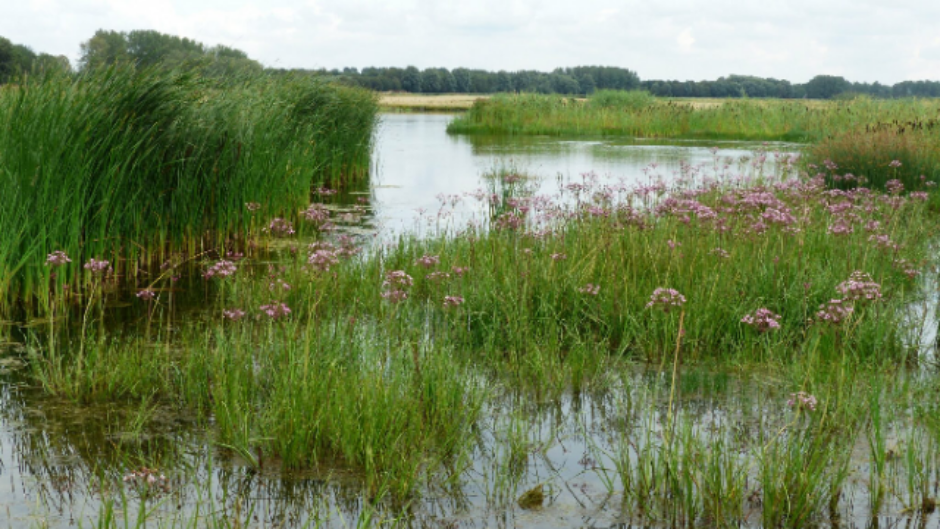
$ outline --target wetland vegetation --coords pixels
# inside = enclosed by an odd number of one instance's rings
[[[56,505],[83,526],[558,526],[626,524],[723,527],[855,526],[886,518],[934,524],[939,474],[935,334],[937,197],[930,141],[936,109],[928,102],[859,100],[822,107],[797,103],[744,101],[708,109],[661,102],[643,93],[601,93],[584,103],[538,96],[500,96],[478,103],[450,129],[490,133],[787,138],[812,142],[803,153],[752,144],[752,155],[730,157],[717,145],[706,161],[667,172],[652,164],[633,182],[590,173],[557,176],[556,193],[542,194],[539,179],[513,164],[491,169],[476,190],[442,194],[435,210],[419,212],[416,223],[430,228],[383,238],[357,226],[376,212],[369,174],[378,103],[370,91],[285,76],[249,76],[236,83],[168,69],[114,67],[30,79],[0,92],[0,181],[7,202],[0,212],[0,271],[4,296],[2,417],[16,432],[2,444],[40,484],[36,508],[15,519],[59,526]],[[468,223],[451,221],[465,202],[481,213]],[[72,494],[86,499],[85,511],[75,512]]]

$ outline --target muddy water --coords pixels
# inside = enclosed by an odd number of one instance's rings
[[[134,406],[84,406],[43,397],[40,390],[25,384],[22,369],[23,344],[0,344],[0,522],[0,526],[19,527],[92,525],[104,511],[133,526],[142,508],[154,512],[155,525],[201,525],[214,518],[233,525],[305,527],[350,527],[367,519],[418,527],[618,527],[665,526],[640,517],[625,501],[624,484],[615,469],[617,459],[638,460],[631,448],[662,441],[667,375],[659,372],[624,373],[601,394],[567,394],[543,400],[505,390],[489,402],[467,466],[452,480],[428,484],[419,499],[407,505],[372,504],[356,475],[341,467],[308,473],[286,473],[275,467],[254,468],[237,455],[211,442],[211,436],[172,403],[144,401]],[[728,142],[674,142],[666,144],[630,139],[497,138],[450,136],[444,132],[449,115],[392,114],[385,116],[377,137],[372,186],[335,199],[339,208],[349,208],[358,196],[368,196],[371,209],[342,228],[381,241],[403,233],[455,228],[484,213],[482,204],[464,195],[487,187],[485,173],[507,168],[528,175],[538,194],[555,195],[562,186],[593,173],[601,182],[630,184],[649,180],[654,173],[671,179],[687,166],[752,165],[756,149],[791,151],[794,146]],[[679,374],[678,415],[698,425],[704,440],[713,430],[745,432],[740,458],[761,445],[751,438],[762,428],[776,431],[793,417],[784,404],[788,396],[773,379],[693,371]],[[846,528],[872,525],[867,496],[869,472],[865,439],[847,440],[853,459],[836,516]],[[937,517],[907,517],[899,500],[888,497],[882,510],[883,524],[912,523],[913,527],[940,523]],[[197,312],[204,301],[198,282],[180,281],[180,311]],[[111,306],[115,326],[140,321],[139,305],[123,306]],[[154,485],[138,486],[124,482],[130,471],[143,467],[157,469]],[[438,214],[442,203],[457,195],[461,203],[444,217]],[[759,506],[749,503],[747,525],[760,526]],[[772,153],[765,170],[774,171]]]

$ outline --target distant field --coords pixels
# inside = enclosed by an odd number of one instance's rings
[[[380,106],[387,109],[410,110],[420,111],[421,110],[438,111],[455,110],[460,111],[469,109],[477,99],[490,99],[491,94],[421,94],[399,93],[380,93]],[[694,108],[710,108],[719,106],[725,103],[733,102],[738,100],[726,98],[665,98],[658,98],[663,101],[669,101],[688,104]],[[807,106],[815,108],[823,107],[833,102],[816,100],[802,100]],[[751,102],[761,101],[770,103],[783,100],[770,98],[766,99],[750,99]],[[585,102],[584,98],[577,99]]]
[[[476,100],[490,97],[489,95],[473,94],[444,94],[438,95],[395,93],[381,93],[379,101],[381,107],[389,109],[412,110],[435,110],[439,111],[452,110],[468,110]]]

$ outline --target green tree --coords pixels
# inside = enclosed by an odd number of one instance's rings
[[[841,76],[817,75],[805,84],[805,88],[806,96],[814,99],[829,99],[840,93],[848,91],[851,87],[851,84]]]
[[[463,68],[458,68],[453,70],[453,74],[456,84],[456,92],[466,93],[470,92],[471,86],[471,77],[470,70]]]
[[[422,90],[421,75],[418,69],[413,66],[407,66],[402,75],[401,82],[403,90],[414,93],[420,93]]]
[[[109,31],[99,29],[92,38],[80,45],[81,54],[79,65],[82,70],[109,65],[129,60],[127,36],[123,32]]]

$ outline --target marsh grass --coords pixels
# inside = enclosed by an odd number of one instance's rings
[[[206,245],[215,246],[250,226],[246,203],[264,203],[264,214],[288,212],[307,204],[312,189],[325,184],[335,187],[354,185],[367,177],[377,106],[372,93],[303,79],[254,77],[220,86],[187,73],[114,67],[76,76],[31,77],[0,93],[0,182],[6,204],[0,213],[0,279],[6,307],[17,301],[35,301],[48,308],[50,291],[61,294],[63,287],[81,288],[82,276],[66,268],[55,274],[43,262],[53,250],[63,250],[78,264],[93,258],[110,260],[118,275],[135,275],[140,263],[162,262],[175,251],[195,255]]]
[[[834,133],[861,132],[883,128],[914,128],[935,133],[940,107],[930,100],[878,100],[862,98],[819,105],[798,101],[774,100],[734,100],[708,106],[653,98],[642,92],[617,92],[601,91],[584,103],[563,97],[531,94],[499,95],[475,102],[468,112],[456,118],[448,127],[448,133],[571,135],[622,135],[652,138],[694,138],[812,142],[819,141]]]
[[[915,390],[929,393],[929,385],[888,383],[925,359],[906,339],[905,309],[925,295],[920,284],[933,262],[931,240],[938,221],[921,194],[828,189],[824,177],[765,173],[759,162],[748,177],[726,172],[717,156],[712,168],[686,166],[673,184],[653,172],[650,181],[634,187],[602,184],[591,174],[564,183],[561,196],[543,197],[510,170],[491,174],[488,191],[459,199],[487,201],[485,221],[425,238],[405,235],[387,246],[366,250],[328,231],[307,227],[310,240],[263,231],[261,245],[222,267],[220,251],[209,252],[199,264],[203,308],[198,316],[172,322],[172,310],[147,305],[148,334],[121,336],[105,331],[106,303],[94,296],[78,331],[41,330],[30,344],[29,374],[46,394],[78,403],[125,402],[134,407],[126,430],[137,433],[152,411],[151,402],[172,403],[195,417],[219,450],[256,471],[350,471],[361,488],[354,498],[386,499],[396,506],[413,505],[425,491],[459,489],[476,453],[491,454],[480,488],[490,509],[510,509],[524,491],[540,487],[545,500],[563,488],[556,473],[545,480],[527,473],[548,443],[528,420],[528,402],[554,402],[567,393],[621,391],[623,407],[609,418],[609,444],[595,446],[605,486],[622,494],[625,516],[662,523],[726,526],[760,519],[765,526],[803,527],[838,516],[853,447],[872,435],[872,457],[882,456],[881,388],[870,380],[884,381],[893,404]],[[728,393],[727,380],[687,371],[690,366],[770,370],[778,392],[755,401],[733,400],[727,408],[702,414],[686,404],[688,395],[709,388]],[[937,469],[922,449],[884,467],[884,494],[899,493],[907,505],[929,505],[924,484]],[[938,432],[927,404],[917,410],[917,442]],[[519,391],[516,404],[501,411],[489,406],[502,387]],[[497,414],[491,446],[480,448],[483,414]],[[639,363],[647,375],[630,386],[615,379]],[[443,197],[440,216],[455,205],[453,197]],[[166,276],[150,286],[159,290],[173,281]],[[794,395],[814,396],[810,407]],[[258,226],[271,226],[259,212]]]

